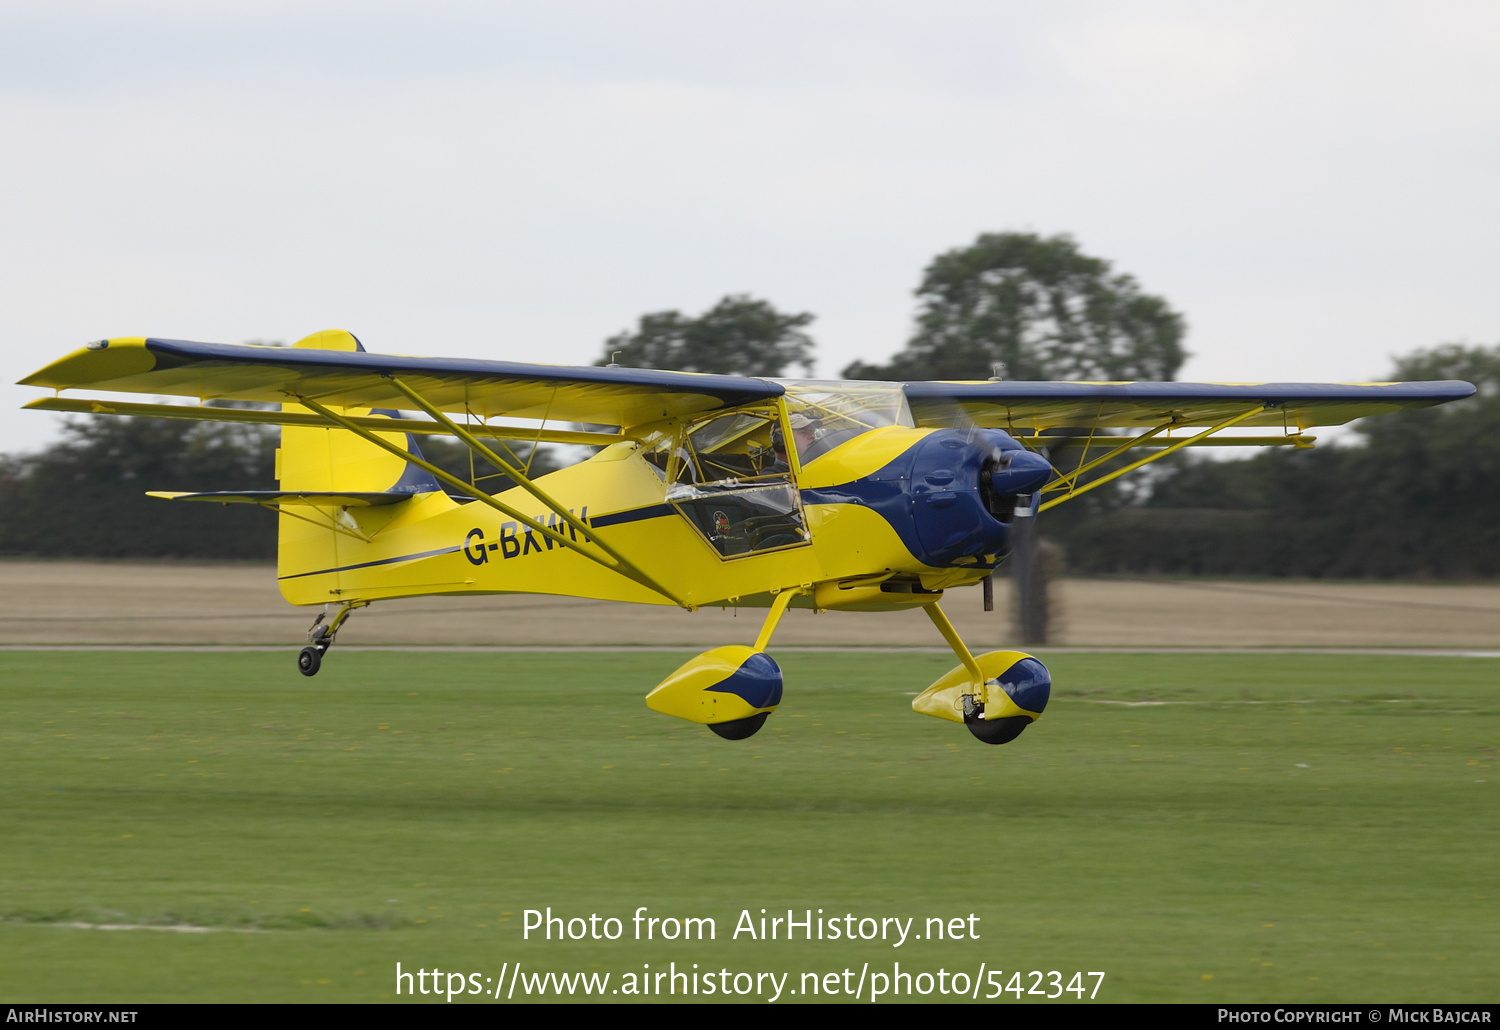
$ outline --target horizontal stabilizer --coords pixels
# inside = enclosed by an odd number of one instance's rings
[[[291,505],[321,507],[360,507],[393,505],[412,498],[416,494],[405,492],[231,491],[191,493],[181,492],[148,491],[148,496],[172,500],[286,506]]]

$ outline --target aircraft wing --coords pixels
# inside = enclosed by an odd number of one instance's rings
[[[293,491],[243,491],[187,492],[147,491],[148,496],[169,500],[285,506],[338,507],[374,507],[392,505],[410,499],[413,493],[392,491],[372,492]]]
[[[1242,427],[1274,427],[1294,432],[1317,426],[1340,425],[1365,416],[1439,404],[1472,396],[1476,387],[1463,381],[1328,384],[1306,383],[1067,382],[985,381],[981,382],[908,382],[903,386],[918,426],[950,426],[964,424],[1034,433],[1061,428],[1149,428],[1166,425],[1207,426],[1233,419]],[[1239,419],[1257,406],[1262,410]]]
[[[211,399],[281,402],[306,398],[342,408],[410,408],[410,401],[390,383],[398,376],[441,411],[488,417],[511,417],[628,426],[774,398],[785,392],[780,384],[753,378],[628,368],[576,367],[471,359],[410,357],[354,351],[202,343],[150,338],[116,338],[88,345],[21,380],[21,384],[61,390],[78,388]]]

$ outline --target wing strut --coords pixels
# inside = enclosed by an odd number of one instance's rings
[[[546,492],[534,484],[523,469],[511,464],[482,443],[464,427],[454,422],[444,413],[432,405],[399,378],[392,377],[392,384],[432,418],[465,443],[469,448],[503,472],[575,530],[586,535],[590,530],[577,516],[565,508]],[[591,538],[601,550],[621,566],[635,571],[644,584],[645,573],[636,568],[614,549],[597,538]]]
[[[1162,458],[1182,448],[1196,443],[1264,411],[1269,406],[1261,404],[1223,421],[1195,435],[1173,442],[1162,449],[1086,484],[1078,485],[1077,478],[1082,472],[1094,467],[1134,445],[1172,427],[1172,423],[1166,423],[1146,433],[1133,438],[1105,455],[1069,475],[1067,492],[1040,505],[1038,512],[1046,511],[1108,482]]]
[[[390,442],[310,398],[298,397],[297,401],[338,426],[427,471],[440,481],[465,493],[515,519],[521,524],[557,542],[609,570],[624,576],[686,608],[692,607],[598,539],[598,534],[538,488],[519,470],[500,458],[394,378],[392,382],[424,410],[445,422],[445,427],[504,471],[569,525],[584,534],[583,541],[572,541],[556,529],[526,515],[475,485],[456,477],[398,445]],[[604,557],[591,553],[579,545],[590,541],[604,552]]]
[[[261,425],[274,425],[327,428],[326,421],[313,414],[171,404],[145,404],[108,400],[54,397],[37,399],[22,406],[26,409],[76,413],[168,418]],[[486,424],[481,436],[497,440],[515,439],[535,443],[606,445],[632,438],[618,433],[584,432]],[[414,434],[446,435],[447,430],[439,424],[412,419],[402,419],[398,431]],[[345,416],[352,422],[378,432],[393,431],[388,417]]]
[[[1072,490],[1081,476],[1135,446],[1148,440],[1171,427],[1172,423],[1168,422],[1161,425],[1147,432],[1131,438],[1094,460],[1080,466],[1056,481],[1044,487],[1043,492],[1054,492],[1058,490]]]

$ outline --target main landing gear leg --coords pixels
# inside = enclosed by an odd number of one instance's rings
[[[955,629],[937,603],[933,602],[922,607],[969,674],[971,692],[963,695],[965,722],[982,711],[985,700],[985,686],[983,672]]]
[[[319,671],[323,655],[333,644],[338,631],[353,611],[367,605],[368,601],[350,601],[341,603],[331,622],[324,625],[330,605],[326,605],[306,634],[310,645],[303,648],[298,657],[298,669],[305,676],[314,676]]]

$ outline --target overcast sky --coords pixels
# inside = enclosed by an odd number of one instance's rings
[[[1489,3],[977,3],[778,2],[279,3],[5,3],[0,12],[0,450],[33,449],[55,436],[58,417],[15,410],[38,393],[7,384],[93,338],[145,334],[208,341],[291,340],[324,328],[348,328],[375,351],[585,364],[642,313],[671,308],[697,314],[728,293],[752,293],[784,310],[813,312],[821,375],[898,350],[910,331],[914,288],[928,260],[987,231],[1064,232],[1185,314],[1189,328],[1184,379],[1366,379],[1386,372],[1390,356],[1445,341],[1500,342],[1500,5]]]

